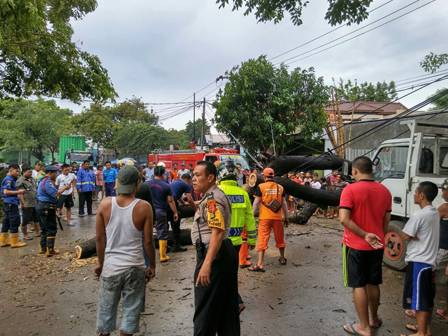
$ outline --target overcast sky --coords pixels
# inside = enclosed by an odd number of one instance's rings
[[[243,16],[243,11],[232,12],[231,8],[219,9],[214,0],[170,0],[156,1],[130,0],[126,1],[110,0],[98,0],[98,9],[73,25],[75,30],[74,40],[82,43],[82,49],[99,57],[106,68],[119,96],[118,102],[136,96],[149,103],[168,102],[178,102],[190,96],[239,63],[264,54],[271,58],[311,40],[333,29],[324,19],[328,1],[312,1],[303,11],[303,26],[293,26],[287,15],[281,24],[267,23],[257,23],[253,15]],[[393,80],[397,81],[425,74],[418,63],[431,51],[437,53],[447,52],[448,22],[448,0],[438,0],[397,20],[329,50],[291,64],[290,67],[314,67],[318,76],[323,76],[327,84],[332,84],[332,77],[372,82]],[[272,61],[277,63],[336,39],[412,3],[412,0],[374,0],[371,9],[390,2],[372,13],[369,19],[361,24],[342,28],[322,38]],[[400,101],[409,108],[425,99],[437,89],[448,85],[447,81],[430,86]],[[421,0],[389,17],[334,43],[341,42],[431,1]],[[193,114],[192,110],[161,123],[166,128],[183,129],[187,120],[192,120]],[[79,113],[88,102],[78,105],[61,101],[62,105]],[[215,88],[214,84],[196,95],[198,100]],[[409,87],[412,83],[397,82],[398,89]],[[155,112],[167,107],[154,105]],[[206,99],[214,99],[214,93],[210,93]],[[400,95],[412,92],[404,91]]]

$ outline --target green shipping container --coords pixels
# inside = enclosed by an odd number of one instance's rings
[[[59,162],[64,162],[65,154],[67,150],[72,150],[70,149],[81,151],[85,151],[86,145],[86,141],[84,137],[76,136],[63,136],[65,137],[60,137],[59,156]]]

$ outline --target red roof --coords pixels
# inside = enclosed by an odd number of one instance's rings
[[[398,102],[394,103],[382,102],[377,102],[343,101],[339,101],[339,109],[342,114],[352,114],[354,107],[354,113],[372,113],[382,115],[396,114],[398,111],[407,110],[407,108],[402,104]],[[325,113],[334,113],[336,107],[338,106],[333,107],[333,103],[334,102],[330,101],[325,109]]]

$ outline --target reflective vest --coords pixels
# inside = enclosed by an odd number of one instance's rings
[[[220,182],[218,186],[227,196],[230,200],[232,209],[231,224],[229,236],[234,246],[242,245],[242,234],[245,226],[248,234],[248,245],[255,246],[257,243],[257,233],[254,216],[252,210],[250,199],[246,191],[237,186],[237,181],[229,180]]]
[[[81,192],[89,192],[93,191],[96,185],[95,175],[94,174],[92,170],[87,171],[83,168],[82,168],[78,171],[77,176],[77,189],[81,189]]]

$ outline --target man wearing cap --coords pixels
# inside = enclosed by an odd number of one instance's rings
[[[279,249],[280,255],[279,261],[281,265],[286,265],[287,261],[284,254],[286,244],[284,238],[284,229],[282,223],[282,211],[283,213],[283,222],[286,227],[289,225],[287,204],[286,204],[284,188],[273,181],[274,177],[274,170],[270,168],[266,168],[263,172],[265,182],[258,186],[254,195],[253,211],[254,215],[260,206],[259,216],[258,239],[258,260],[257,264],[248,270],[258,272],[264,272],[264,256],[265,252],[268,248],[268,244],[270,237],[271,230],[273,230],[277,248]]]
[[[181,165],[181,169],[178,171],[177,176],[177,180],[180,180],[181,179],[183,175],[187,174],[191,175],[189,169],[188,171],[185,167],[185,165],[183,162]]]
[[[122,296],[122,316],[120,329],[121,335],[131,335],[139,331],[141,314],[145,307],[145,295],[146,283],[155,276],[155,251],[153,241],[153,214],[151,206],[148,202],[135,198],[135,194],[139,188],[140,180],[140,173],[136,167],[127,165],[121,168],[117,176],[117,197],[108,197],[100,203],[96,220],[96,245],[98,256],[98,264],[94,270],[94,275],[98,280],[101,275],[97,315],[96,334],[103,336],[108,336],[116,329],[117,309]],[[147,256],[150,266],[146,268],[143,253]],[[142,234],[145,240],[142,246]]]
[[[55,249],[55,239],[57,231],[57,218],[56,220],[57,199],[63,192],[71,188],[70,184],[65,186],[58,190],[55,185],[55,181],[57,177],[58,168],[51,165],[45,167],[46,177],[39,183],[37,193],[37,201],[36,210],[38,214],[41,231],[41,236],[39,248],[39,254],[45,254],[49,257],[59,254],[59,250]]]
[[[16,181],[20,168],[18,164],[12,163],[8,169],[8,173],[3,180],[1,184],[1,195],[4,200],[3,208],[4,216],[0,236],[0,246],[3,247],[10,246],[13,248],[26,246],[26,243],[20,243],[18,229],[19,231],[20,221],[19,207],[20,201],[18,195],[22,195],[26,193],[26,190],[17,190]],[[8,242],[8,231],[10,240]]]
[[[193,184],[194,189],[203,194],[203,198],[199,204],[199,208],[195,215],[191,233],[192,240],[195,244],[197,252],[197,262],[194,277],[195,289],[194,287],[195,299],[194,330],[194,336],[230,335],[240,336],[240,323],[238,311],[238,281],[237,277],[238,267],[238,257],[231,241],[228,237],[231,223],[231,205],[227,195],[216,186],[217,170],[213,163],[206,161],[199,161],[194,171]]]

